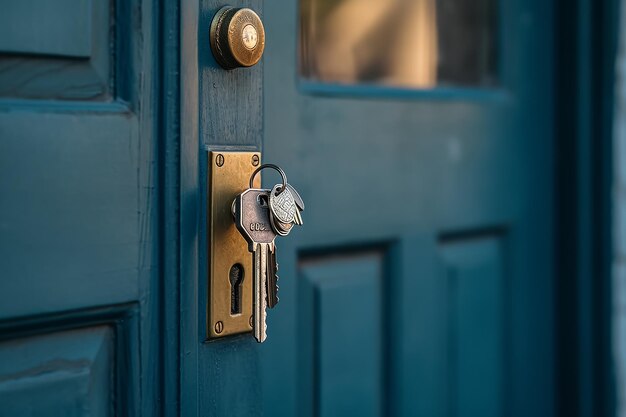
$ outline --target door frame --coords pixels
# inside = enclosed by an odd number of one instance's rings
[[[556,275],[556,329],[555,333],[557,388],[556,392],[557,416],[598,416],[609,417],[615,415],[615,385],[613,371],[612,332],[612,268],[613,256],[612,225],[613,129],[615,67],[619,29],[619,0],[558,0],[555,5],[555,17],[557,62],[555,76],[556,102],[556,198],[557,206],[555,211],[557,268]]]
[[[185,72],[198,66],[189,47],[181,48],[185,41],[191,46],[195,46],[196,38],[190,43],[188,30],[197,30],[198,10],[198,1],[174,0],[155,0],[155,17],[159,47],[157,51],[157,92],[158,102],[156,106],[158,134],[157,145],[158,174],[159,218],[160,227],[158,232],[159,248],[160,288],[158,289],[160,305],[160,317],[162,339],[161,343],[160,396],[160,415],[167,416],[188,415],[183,412],[181,398],[181,351],[181,277],[185,273],[184,262],[189,259],[183,256],[187,251],[182,244],[187,236],[182,229],[181,203],[184,187],[183,171],[181,165],[191,141],[182,139],[189,133],[190,119],[184,116],[194,114],[187,109],[193,108],[193,100],[197,95],[190,97],[191,104],[182,105],[183,83],[187,84],[194,79]],[[191,23],[187,29],[183,24],[184,15]],[[188,15],[195,5],[195,14]],[[186,35],[182,33],[183,27],[187,31]],[[185,66],[185,59],[191,59]]]

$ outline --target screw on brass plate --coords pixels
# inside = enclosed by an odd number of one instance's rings
[[[215,331],[217,334],[221,334],[222,333],[224,329],[224,325],[222,321],[217,321],[215,325]]]
[[[224,165],[224,156],[222,154],[218,154],[216,157],[216,165],[220,167]]]
[[[259,165],[260,160],[258,155],[256,154],[252,156],[252,165],[256,167],[257,166]]]
[[[251,327],[253,327],[253,316],[250,316],[249,321],[250,328]]]

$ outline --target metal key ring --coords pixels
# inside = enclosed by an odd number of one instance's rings
[[[256,169],[251,176],[249,186],[249,188],[254,188],[253,185],[255,176],[259,173],[262,169],[269,168],[273,169],[280,173],[280,174],[282,178],[282,186],[280,192],[286,188],[287,182],[287,178],[285,173],[279,166],[272,164],[263,164]]]

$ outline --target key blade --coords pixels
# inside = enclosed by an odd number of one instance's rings
[[[302,226],[303,224],[303,220],[301,216],[301,211],[297,209],[294,218],[294,223],[297,225]]]
[[[257,243],[257,247],[253,254],[254,260],[254,286],[253,290],[254,294],[254,315],[253,319],[254,335],[257,342],[261,343],[265,341],[267,336],[266,331],[266,296],[266,291],[267,281],[266,277],[267,271],[267,255],[269,248],[268,243]]]
[[[277,304],[279,302],[277,293],[278,289],[277,282],[278,278],[276,274],[277,273],[276,252],[276,248],[275,245],[269,254],[268,266],[267,289],[267,308],[274,308]]]

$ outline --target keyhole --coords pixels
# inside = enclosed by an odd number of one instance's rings
[[[243,268],[241,264],[236,264],[231,267],[229,274],[229,279],[231,286],[231,315],[241,314],[241,294],[242,292],[241,287],[244,277],[244,272]]]

